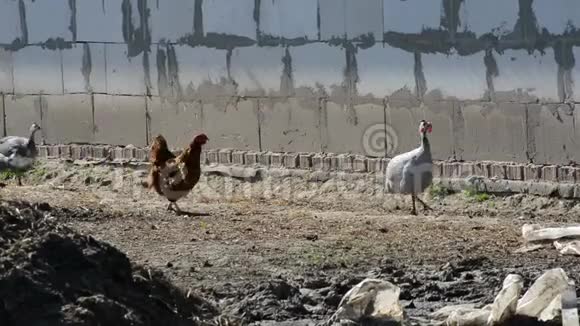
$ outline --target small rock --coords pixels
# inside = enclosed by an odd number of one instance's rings
[[[383,233],[387,233],[389,231],[387,229],[383,227],[384,228],[380,228],[379,231],[379,232]]]
[[[151,229],[154,230],[156,230],[160,228],[158,226],[153,224],[152,226],[151,224]]]
[[[207,260],[206,260],[203,265],[203,267],[211,267],[214,265],[212,264]]]
[[[318,240],[318,235],[314,234],[315,235],[308,235],[307,234],[306,239],[310,241],[314,241]]]
[[[36,205],[36,209],[43,211],[49,211],[51,210],[51,206],[48,203],[44,202],[43,203],[39,203]]]
[[[172,268],[173,266],[174,265],[170,262],[168,262],[166,266],[169,268]]]

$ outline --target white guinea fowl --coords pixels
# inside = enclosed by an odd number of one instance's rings
[[[419,147],[408,152],[398,155],[391,159],[386,168],[385,175],[385,190],[389,193],[393,193],[410,194],[412,198],[412,214],[416,215],[415,199],[419,201],[425,209],[432,209],[420,199],[417,194],[422,192],[431,185],[433,177],[432,170],[433,165],[430,144],[426,134],[432,132],[432,123],[421,119],[419,127],[419,132],[421,143]]]
[[[36,123],[33,123],[29,130],[30,133],[28,138],[16,136],[8,136],[0,139],[0,171],[6,170],[19,171],[25,171],[30,168],[31,168],[36,159],[38,152],[34,139],[35,133],[41,129]],[[17,178],[19,186],[21,184],[21,180],[19,175]]]

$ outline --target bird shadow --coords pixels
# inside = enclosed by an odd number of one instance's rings
[[[179,211],[181,212],[176,212],[174,213],[178,216],[196,217],[201,217],[210,216],[210,214],[208,213],[193,212],[185,211]]]

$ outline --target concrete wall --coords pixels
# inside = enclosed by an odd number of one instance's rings
[[[580,72],[574,58],[580,58],[580,0],[207,0],[0,0],[0,91],[1,133],[23,135],[33,120],[41,121],[45,143],[90,143],[147,145],[151,138],[161,132],[175,148],[183,146],[201,129],[209,135],[211,147],[261,151],[330,152],[391,156],[417,146],[417,121],[424,118],[434,121],[433,150],[436,159],[487,160],[563,164],[580,160],[575,104],[580,101]]]

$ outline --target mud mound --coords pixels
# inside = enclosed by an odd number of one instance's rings
[[[132,265],[128,258],[116,248],[87,236],[80,235],[56,222],[58,212],[46,204],[32,206],[21,201],[0,204],[0,325],[200,325],[199,320],[207,320],[217,313],[211,304],[197,296],[186,295],[166,281],[161,274]]]

